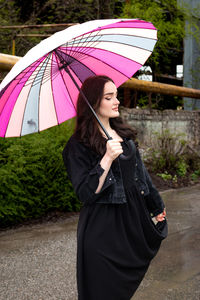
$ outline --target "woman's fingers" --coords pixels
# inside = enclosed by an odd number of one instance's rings
[[[160,222],[165,220],[166,215],[166,211],[164,208],[164,211],[160,214],[155,217],[156,220]]]
[[[113,140],[108,140],[107,143],[107,153],[112,159],[113,160],[119,156],[119,155],[123,153],[123,151],[122,147],[120,143],[121,140],[117,139],[111,139]]]

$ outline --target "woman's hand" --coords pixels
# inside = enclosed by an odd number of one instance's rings
[[[160,214],[156,216],[155,217],[156,221],[160,222],[165,220],[166,215],[166,211],[164,208],[164,211]]]
[[[111,139],[113,140],[108,140],[106,146],[106,151],[105,155],[112,161],[116,159],[119,155],[123,153],[123,151],[122,147],[120,143],[121,140],[119,139]]]
[[[117,139],[111,139],[113,140],[108,140],[106,146],[106,152],[101,160],[100,164],[104,171],[100,178],[99,179],[99,184],[95,192],[96,194],[100,192],[103,185],[106,177],[108,173],[114,159],[118,157],[121,153],[123,153],[122,147],[120,143],[121,140]]]

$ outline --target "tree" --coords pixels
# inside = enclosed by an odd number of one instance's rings
[[[152,54],[145,65],[149,65],[151,67],[153,74],[153,80],[172,84],[182,84],[182,81],[173,81],[168,78],[176,76],[176,65],[183,65],[183,49],[184,27],[184,13],[178,6],[176,0],[128,0],[125,5],[121,16],[127,18],[136,18],[145,20],[153,23],[158,30],[158,40]],[[152,101],[153,105],[152,108],[163,109],[176,109],[176,107],[182,105],[182,98],[159,95],[153,95]],[[148,97],[141,92],[140,99],[140,105],[143,107],[148,105]],[[138,72],[134,75],[137,76]]]
[[[38,0],[8,0],[6,1],[0,0],[0,19],[1,25],[35,24],[68,23],[82,23],[90,20],[97,19],[112,18],[117,17],[121,14],[123,5],[125,1],[107,0],[108,1],[98,0],[46,0],[42,1]],[[52,28],[47,29],[33,30],[28,29],[24,30],[10,30],[0,29],[1,39],[0,52],[10,54],[12,53],[12,41],[17,35],[16,42],[16,55],[22,56],[31,48],[39,42],[42,38],[30,37],[19,37],[18,34],[31,34],[29,33],[51,34],[55,32]]]
[[[105,1],[101,0],[46,0],[42,1],[38,0],[15,0],[16,6],[20,8],[21,12],[20,15],[20,19],[26,22],[28,21],[34,23],[63,23],[67,22],[72,23],[81,23],[89,20],[96,19],[112,18],[116,13],[118,13],[124,2],[124,1],[109,0]]]
[[[156,78],[155,74],[165,74],[176,75],[176,64],[182,64],[183,58],[183,48],[184,26],[184,16],[182,11],[177,5],[177,0],[131,0],[126,2],[122,15],[123,17],[130,18],[137,18],[152,22],[158,30],[158,41],[154,51],[148,62],[152,69]]]
[[[19,12],[19,8],[16,8],[15,5],[15,1],[11,0],[3,1],[5,0],[0,0],[0,22],[1,26],[15,25],[19,24],[19,20],[18,18]],[[5,30],[5,29],[0,31],[1,39],[0,48],[0,52],[5,53],[11,53],[11,43],[13,35],[13,33],[10,33],[9,30]]]

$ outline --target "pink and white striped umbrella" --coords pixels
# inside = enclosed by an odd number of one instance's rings
[[[0,88],[0,137],[15,137],[41,131],[61,123],[75,116],[76,114],[76,102],[79,91],[65,70],[66,65],[80,88],[86,78],[95,75],[106,75],[112,78],[116,85],[119,86],[132,76],[146,61],[151,54],[157,40],[157,29],[150,23],[145,21],[134,19],[112,19],[110,20],[96,20],[73,26],[59,32],[44,40],[34,47],[21,59],[16,64],[1,83]]]

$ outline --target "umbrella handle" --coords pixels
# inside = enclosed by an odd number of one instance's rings
[[[136,152],[136,148],[134,143],[133,140],[130,139],[127,143],[130,154],[128,155],[121,154],[120,153],[119,158],[123,160],[127,160],[131,159]],[[109,137],[108,140],[111,140],[112,138],[113,137]]]
[[[130,154],[126,156],[126,155],[122,154],[118,157],[123,160],[127,160],[131,159],[136,152],[136,148],[134,143],[133,140],[130,139],[127,143],[129,150]]]

